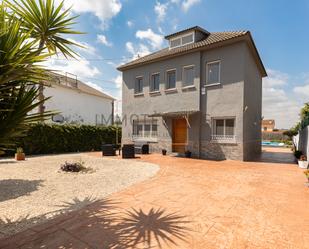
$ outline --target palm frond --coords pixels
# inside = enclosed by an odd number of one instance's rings
[[[71,16],[70,9],[64,10],[64,1],[60,2],[58,6],[56,6],[54,0],[16,0],[10,1],[6,0],[7,5],[11,8],[22,21],[22,27],[28,32],[30,32],[32,38],[42,46],[43,45],[51,52],[56,53],[61,52],[66,57],[78,57],[78,54],[71,49],[72,46],[82,46],[63,37],[64,35],[75,34],[84,34],[81,32],[75,31],[72,27],[75,23],[75,21],[78,16]]]

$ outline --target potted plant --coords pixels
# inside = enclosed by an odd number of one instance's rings
[[[301,155],[303,155],[303,153],[301,151],[297,150],[295,150],[294,153],[295,158],[295,162],[298,163],[299,158],[300,160]]]
[[[18,148],[17,149],[15,154],[15,158],[18,162],[19,161],[25,160],[25,154],[23,150],[24,149],[20,147]]]
[[[308,165],[307,157],[303,155],[302,155],[298,161],[298,163],[299,167],[303,169],[307,169]]]
[[[166,149],[162,149],[162,155],[166,156],[165,155],[167,154],[167,150]]]
[[[185,153],[185,157],[187,158],[191,158],[192,153],[190,152],[192,151],[186,150]]]

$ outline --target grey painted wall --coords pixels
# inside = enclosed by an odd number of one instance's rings
[[[130,142],[133,128],[130,119],[130,115],[151,114],[155,112],[172,112],[194,110],[198,110],[202,112],[192,115],[189,120],[191,128],[188,129],[188,148],[192,151],[194,156],[217,159],[236,159],[240,160],[252,158],[254,154],[260,151],[260,146],[259,142],[261,133],[260,125],[255,125],[255,121],[259,120],[261,116],[262,81],[261,76],[254,62],[245,42],[239,42],[228,46],[189,54],[123,71],[123,114],[127,121],[123,126],[123,142]],[[236,117],[236,144],[219,144],[211,141],[212,127],[212,119],[221,117]],[[159,120],[158,135],[158,142],[151,147],[157,151],[163,148],[171,151],[172,118],[167,118],[155,118]],[[206,63],[221,60],[221,85],[205,87],[206,79]],[[195,65],[195,75],[194,88],[184,90],[182,86],[183,66]],[[176,91],[169,93],[165,91],[166,71],[175,68],[177,77]],[[160,93],[150,94],[150,85],[151,75],[160,71]],[[134,84],[137,76],[143,76],[144,82],[144,90],[141,96],[134,96]]]
[[[244,148],[244,160],[252,160],[256,158],[261,152],[261,128],[262,106],[262,77],[247,45],[245,51],[245,72],[244,95],[244,128],[243,132]]]
[[[205,89],[205,95],[202,95],[202,112],[204,115],[202,121],[202,129],[201,133],[203,157],[214,157],[214,154],[220,154],[220,159],[225,159],[230,150],[230,147],[232,146],[233,150],[233,155],[229,156],[230,159],[243,159],[243,155],[242,146],[238,146],[243,142],[243,90],[245,74],[244,69],[245,54],[244,51],[245,43],[238,43],[232,45],[204,52],[202,56],[201,64],[204,69],[201,71],[203,87],[206,82],[206,63],[218,60],[221,60],[221,84],[217,86],[207,86]],[[237,144],[236,145],[223,145],[210,143],[212,131],[212,119],[219,117],[235,117],[235,131]]]
[[[123,116],[129,121],[132,114],[136,115],[151,114],[158,112],[169,112],[195,110],[198,111],[200,102],[199,100],[200,76],[200,60],[199,52],[198,52],[159,62],[128,70],[123,73],[123,88],[122,92],[123,102]],[[189,89],[182,89],[183,66],[194,65],[195,69],[195,74],[194,87]],[[169,92],[165,91],[166,77],[166,71],[170,69],[176,69],[176,91]],[[160,93],[150,94],[150,87],[151,75],[158,72],[160,73]],[[142,95],[138,96],[134,96],[134,89],[135,79],[139,76],[143,76],[144,90]],[[125,122],[123,126],[123,137],[127,140],[132,136],[132,126],[131,122]],[[160,135],[167,135],[170,131],[163,125],[161,117],[156,119],[160,120],[158,129]]]

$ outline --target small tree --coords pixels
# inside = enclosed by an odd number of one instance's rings
[[[42,107],[43,103],[47,100],[42,93],[43,86],[40,82],[47,77],[45,69],[39,65],[53,54],[61,53],[66,57],[73,57],[76,55],[70,46],[77,44],[63,37],[63,35],[72,34],[80,34],[80,32],[74,31],[71,27],[74,23],[76,16],[69,16],[69,10],[63,11],[63,1],[56,7],[53,0],[4,0],[0,5],[0,153],[9,148],[12,148],[16,139],[24,135],[27,130],[30,123],[37,122],[43,119],[52,113],[43,113],[43,110],[38,114],[31,112],[38,107]],[[39,89],[36,85],[40,85]]]
[[[304,106],[301,110],[301,111],[300,115],[302,121],[303,120],[308,117],[309,117],[309,101],[307,104],[306,102]]]

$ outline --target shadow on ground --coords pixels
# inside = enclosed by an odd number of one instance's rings
[[[23,238],[22,243],[28,248],[102,248],[116,249],[137,248],[151,248],[156,247],[160,248],[165,244],[173,244],[177,246],[177,242],[182,241],[186,241],[187,234],[190,230],[186,227],[187,221],[186,217],[176,213],[170,213],[164,209],[159,209],[151,208],[147,210],[130,208],[130,210],[124,210],[118,207],[118,203],[110,199],[106,199],[97,201],[91,198],[87,198],[80,200],[75,198],[72,202],[64,204],[54,219],[48,218],[51,214],[47,214],[40,217],[29,218],[25,217],[17,222],[25,222],[35,224],[43,219],[46,222],[41,232],[35,227],[31,230],[38,231],[35,235],[31,234],[27,239]],[[2,225],[9,225],[14,226],[19,225],[13,222],[9,224],[3,220],[0,223],[0,231]],[[88,205],[77,211],[72,211],[83,205]],[[11,240],[18,244],[16,238],[11,237]]]
[[[27,195],[34,191],[38,190],[38,188],[42,186],[42,180],[33,180],[13,179],[7,179],[3,180],[0,180],[0,202],[8,200],[17,198],[21,196]]]
[[[260,156],[257,160],[257,162],[271,163],[284,164],[295,164],[295,161],[294,156],[292,152],[288,150],[284,151],[270,151],[263,148],[262,152]]]

